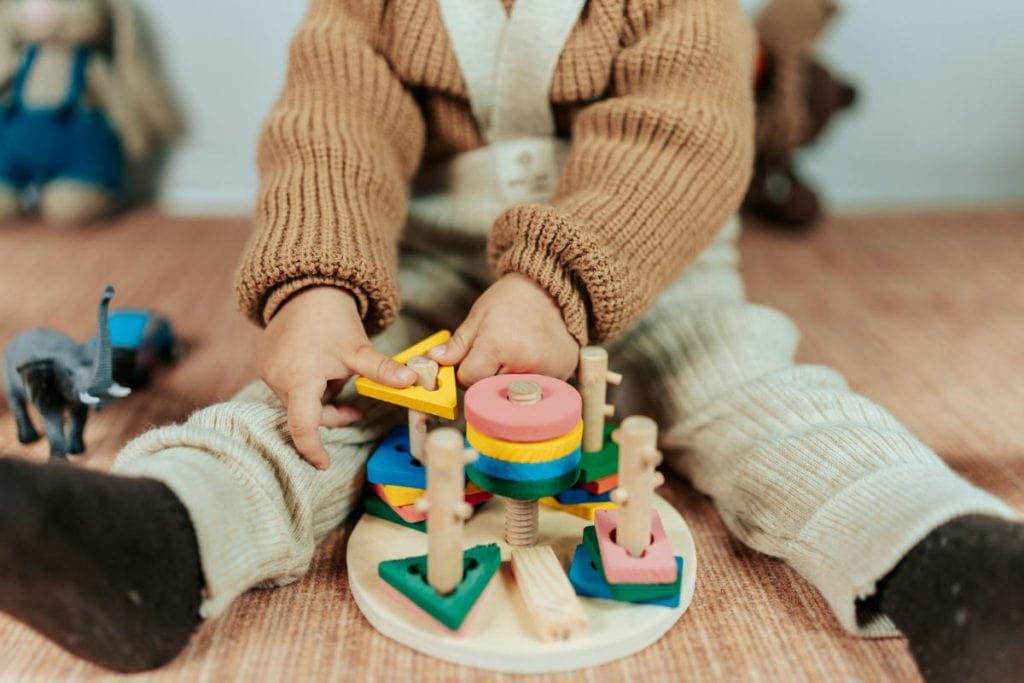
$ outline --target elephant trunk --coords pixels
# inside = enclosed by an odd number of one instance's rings
[[[108,319],[110,302],[114,295],[115,291],[113,287],[107,286],[100,301],[98,309],[98,323],[95,354],[92,379],[88,392],[93,396],[101,396],[108,392],[113,383],[112,366],[112,347]]]

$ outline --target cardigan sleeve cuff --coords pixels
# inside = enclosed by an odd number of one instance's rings
[[[576,219],[551,206],[525,205],[512,208],[497,219],[491,234],[488,249],[489,260],[497,275],[517,272],[533,279],[550,294],[561,308],[564,321],[571,335],[582,345],[604,341],[618,334],[629,322],[623,294],[631,286],[613,275],[614,266],[604,255],[604,250]]]

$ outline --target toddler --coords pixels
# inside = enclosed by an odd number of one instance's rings
[[[867,637],[905,633],[924,673],[935,679],[992,678],[1021,666],[1023,534],[1013,509],[963,480],[882,408],[853,393],[833,370],[793,364],[799,334],[784,314],[746,302],[737,264],[735,213],[745,191],[752,165],[754,36],[736,0],[314,0],[291,46],[287,82],[262,135],[257,227],[240,266],[237,291],[243,310],[264,328],[259,357],[261,378],[228,402],[200,410],[183,424],[151,430],[124,448],[110,475],[66,467],[0,460],[0,607],[86,660],[123,672],[156,667],[175,657],[202,618],[214,618],[246,589],[292,582],[306,571],[318,542],[352,512],[360,497],[365,459],[396,416],[387,406],[348,400],[341,387],[356,373],[399,388],[416,380],[391,354],[445,326],[455,335],[429,355],[456,370],[462,386],[501,372],[537,372],[566,379],[575,370],[580,344],[605,344],[632,386],[619,393],[621,415],[641,411],[659,420],[668,461],[714,500],[728,527],[747,545],[788,562],[820,590],[845,629]]]

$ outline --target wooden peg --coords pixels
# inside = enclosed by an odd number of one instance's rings
[[[619,447],[619,478],[620,488],[612,497],[619,505],[616,535],[616,544],[626,549],[633,558],[640,558],[650,543],[652,501],[657,483],[656,465],[660,463],[661,455],[656,449],[658,432],[656,423],[649,418],[634,416],[624,420],[613,436]]]
[[[425,445],[427,456],[427,527],[428,543],[427,576],[428,583],[441,595],[451,594],[463,579],[463,525],[468,516],[464,499],[465,479],[464,469],[466,456],[463,435],[452,427],[433,430],[427,437]]]
[[[608,384],[617,385],[622,382],[622,374],[608,371],[608,352],[600,347],[589,346],[581,349],[579,367],[579,388],[583,401],[583,419],[584,423],[583,446],[584,452],[596,452],[601,450],[604,445],[604,430],[605,418],[614,416],[614,406],[606,404]]]
[[[410,408],[409,413],[409,435],[410,453],[416,460],[423,462],[425,458],[424,443],[427,435],[429,418],[427,414]],[[418,378],[415,385],[430,391],[437,390],[437,379],[440,369],[438,363],[422,355],[415,355],[408,359],[406,365],[417,373]]]
[[[531,547],[537,544],[539,537],[539,502],[535,500],[523,500],[508,498],[506,502],[505,525],[505,540],[511,547]],[[508,401],[521,405],[532,405],[542,400],[542,389],[540,385],[530,380],[521,380],[512,382],[508,386]]]
[[[547,641],[562,641],[584,635],[587,628],[587,620],[582,605],[552,549],[547,546],[526,548],[515,548],[512,552],[512,566],[518,588],[542,640]]]

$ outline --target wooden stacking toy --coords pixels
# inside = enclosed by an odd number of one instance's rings
[[[379,577],[395,591],[395,599],[404,598],[451,630],[456,631],[462,626],[501,564],[500,552],[497,545],[482,545],[463,551],[463,525],[472,514],[472,507],[463,500],[464,465],[476,457],[474,453],[465,449],[462,435],[454,429],[444,428],[433,431],[425,440],[425,453],[430,464],[428,471],[427,496],[417,503],[417,507],[427,513],[428,554],[383,562],[378,567]]]
[[[628,417],[618,429],[605,421],[615,413],[607,403],[608,384],[618,384],[623,378],[608,369],[608,353],[592,346],[581,350],[578,390],[560,380],[533,374],[498,375],[475,383],[465,394],[465,433],[431,423],[456,417],[458,410],[453,367],[439,367],[423,354],[450,337],[441,332],[394,357],[417,371],[417,386],[397,390],[357,378],[358,393],[407,408],[409,420],[384,438],[367,462],[367,513],[350,536],[348,551],[349,585],[360,608],[377,630],[413,648],[447,660],[493,670],[535,673],[584,668],[625,656],[652,644],[675,623],[692,600],[696,565],[692,538],[679,514],[653,492],[661,483],[656,425],[648,418]],[[493,495],[503,498],[504,507],[486,503]],[[510,568],[494,580],[504,559]]]
[[[682,559],[674,557],[659,514],[652,507],[655,489],[663,483],[663,477],[656,469],[663,458],[656,448],[658,430],[654,421],[644,417],[629,417],[614,434],[619,447],[619,472],[620,486],[612,494],[612,499],[619,507],[615,510],[600,510],[595,513],[595,524],[584,529],[583,544],[577,549],[570,571],[570,579],[579,594],[594,597],[604,597],[627,602],[644,602],[672,606],[678,603],[682,577]]]
[[[519,375],[507,374],[480,380],[467,391],[465,402],[468,442],[481,455],[468,469],[468,477],[483,490],[507,498],[505,540],[512,547],[528,547],[536,544],[538,535],[538,499],[558,494],[573,485],[578,478],[583,428],[580,395],[569,385],[559,380],[538,375]]]

